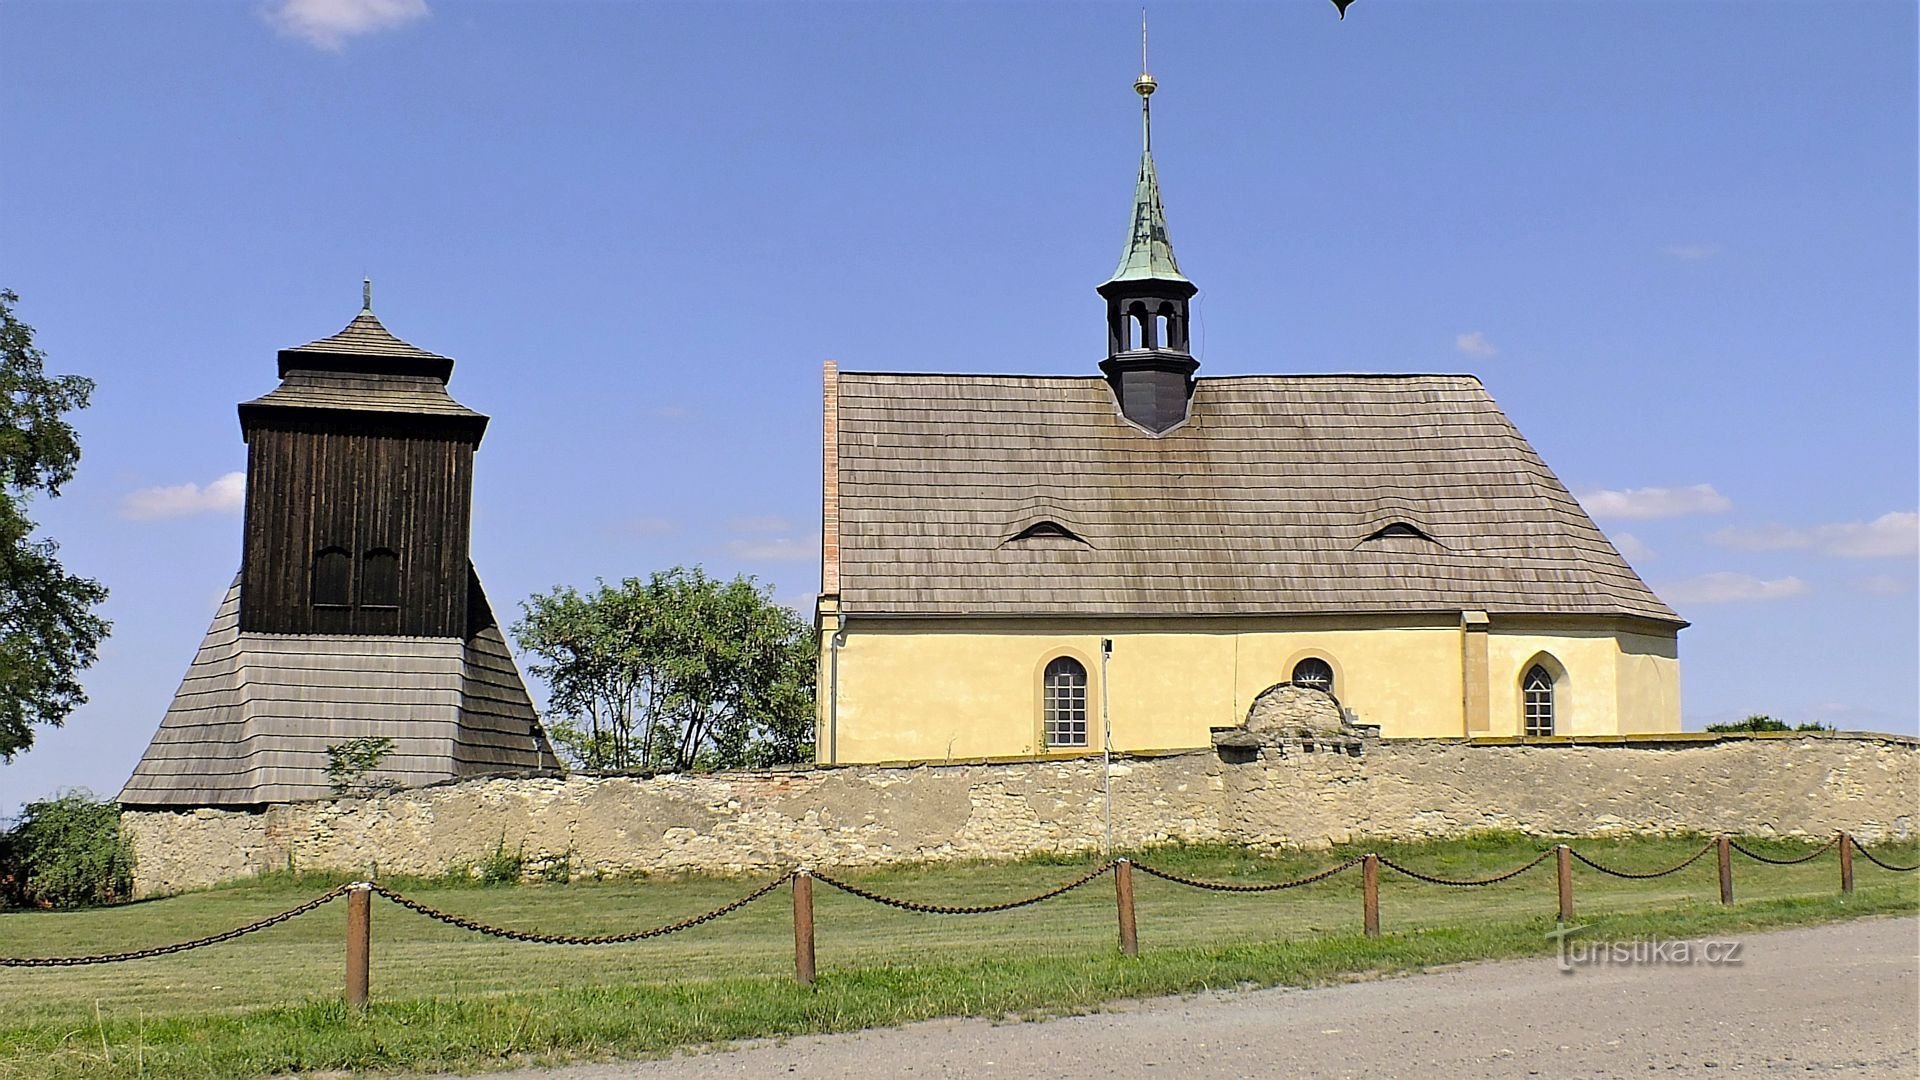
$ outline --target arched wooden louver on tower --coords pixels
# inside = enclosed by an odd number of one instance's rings
[[[473,458],[489,418],[455,402],[446,389],[454,361],[396,339],[367,305],[340,333],[279,353],[280,386],[238,408],[248,456],[242,568],[153,740],[119,798],[122,805],[164,807],[247,806],[328,795],[328,748],[355,737],[391,738],[395,747],[374,775],[407,787],[473,775],[555,771],[558,766],[468,556]]]

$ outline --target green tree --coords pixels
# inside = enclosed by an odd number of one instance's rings
[[[528,668],[549,686],[550,734],[568,757],[588,769],[676,771],[757,766],[808,760],[813,752],[815,644],[809,625],[746,576],[719,582],[697,567],[658,571],[645,580],[630,578],[585,594],[566,586],[527,600],[513,632],[521,648],[538,658]]]
[[[1707,725],[1706,731],[1717,733],[1811,731],[1832,731],[1833,727],[1817,722],[1802,723],[1796,726],[1774,719],[1766,714],[1753,714],[1741,721]]]
[[[110,903],[127,899],[131,896],[133,857],[130,845],[120,832],[118,806],[112,802],[96,800],[84,789],[72,790],[51,799],[25,805],[15,829],[0,833],[0,906],[63,907]]]
[[[44,355],[34,344],[32,328],[16,319],[13,309],[19,298],[11,290],[0,290],[0,762],[32,746],[35,724],[58,726],[86,698],[76,676],[95,661],[99,643],[111,627],[93,611],[108,595],[98,582],[68,574],[58,560],[58,546],[51,538],[34,538],[35,523],[25,513],[24,504],[37,492],[53,498],[74,473],[80,453],[77,435],[64,414],[85,407],[94,384],[80,375],[47,376]]]

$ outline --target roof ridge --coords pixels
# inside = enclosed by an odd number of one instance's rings
[[[380,321],[370,309],[362,309],[346,326],[336,333],[287,350],[294,352],[309,352],[365,356],[396,356],[446,361],[450,358],[420,348],[395,336]]]

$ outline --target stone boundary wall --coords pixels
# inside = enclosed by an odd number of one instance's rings
[[[1097,849],[1104,837],[1101,761],[1097,756],[1048,761],[836,768],[640,778],[483,779],[375,796],[276,805],[261,811],[125,811],[121,821],[136,850],[136,894],[158,895],[287,868],[435,876],[470,866],[501,849],[524,854],[531,871],[565,862],[570,876],[753,871],[787,867],[1002,858]],[[1118,757],[1112,768],[1114,841],[1123,848],[1185,841],[1314,847],[1370,836],[1397,839],[1436,838],[1482,829],[1509,829],[1546,836],[1692,831],[1823,837],[1845,827],[1865,842],[1911,836],[1920,802],[1920,739],[1847,733],[1772,737],[1627,740],[1615,743],[1490,744],[1453,740],[1290,741],[1249,752],[1246,763],[1228,763],[1214,750]]]

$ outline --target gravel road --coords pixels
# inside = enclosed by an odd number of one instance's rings
[[[1892,918],[1724,938],[1742,942],[1738,965],[1588,965],[1563,974],[1552,959],[1473,964],[1422,975],[1316,989],[1233,992],[1120,1004],[1100,1014],[1041,1022],[937,1021],[846,1035],[801,1038],[661,1061],[579,1066],[503,1074],[518,1080],[607,1080],[655,1077],[997,1077],[1177,1078],[1406,1076],[1423,1078],[1829,1075],[1920,1078],[1920,919]]]

